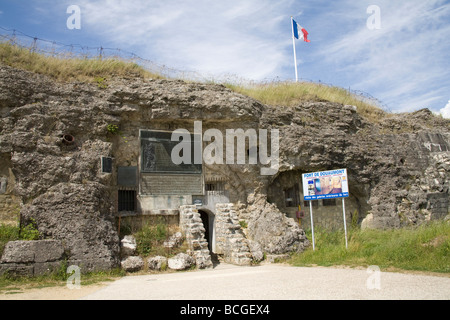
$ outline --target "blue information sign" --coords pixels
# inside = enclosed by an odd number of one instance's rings
[[[320,172],[308,173],[302,175],[303,191],[305,201],[324,199],[344,198],[349,197],[349,193],[347,175],[347,169],[338,169],[336,170],[324,171]]]

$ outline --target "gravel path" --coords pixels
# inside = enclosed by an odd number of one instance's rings
[[[83,299],[93,300],[112,299],[188,300],[267,300],[352,299],[362,300],[369,299],[399,300],[403,299],[422,300],[434,299],[445,300],[450,300],[450,278],[433,276],[384,272],[380,272],[375,269],[368,270],[329,268],[316,267],[312,268],[294,267],[276,264],[251,267],[242,267],[221,264],[214,269],[197,271],[133,276],[128,276],[112,283],[93,293],[86,295]]]
[[[102,283],[71,290],[66,287],[54,287],[38,289],[28,289],[21,293],[0,294],[0,300],[72,300],[81,299],[88,300],[135,299],[158,300],[298,300],[319,299],[344,300],[348,299],[365,300],[369,299],[398,300],[404,299],[415,300],[450,300],[450,275],[435,276],[385,272],[379,272],[375,269],[326,268],[320,267],[309,268],[295,267],[279,264],[270,264],[253,267],[241,267],[225,264],[221,264],[214,269],[185,272],[168,273],[128,276],[111,283]]]

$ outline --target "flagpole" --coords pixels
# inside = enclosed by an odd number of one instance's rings
[[[292,15],[291,18],[291,24],[292,34],[293,46],[294,58],[295,72],[296,82],[298,82],[298,76],[297,63],[296,52],[295,43],[294,28],[294,24],[293,26],[294,21]]]

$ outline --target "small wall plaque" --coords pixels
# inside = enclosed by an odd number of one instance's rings
[[[105,173],[112,173],[112,165],[113,159],[110,157],[103,157],[101,158],[102,166],[102,172]]]
[[[204,205],[203,204],[203,196],[193,196],[192,199],[193,205],[200,206]]]

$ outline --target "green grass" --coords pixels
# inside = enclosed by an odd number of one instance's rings
[[[151,73],[135,63],[110,58],[104,59],[84,59],[69,57],[71,58],[61,58],[48,56],[33,52],[28,49],[6,43],[0,43],[0,63],[13,67],[49,76],[60,81],[77,81],[97,83],[98,87],[105,88],[106,85],[105,80],[115,77],[163,78],[161,76]]]
[[[5,294],[12,294],[21,293],[29,289],[37,289],[53,287],[62,287],[67,285],[67,280],[70,274],[65,273],[66,269],[64,264],[61,264],[61,268],[59,271],[52,274],[34,277],[14,277],[0,276],[0,293]],[[126,275],[126,274],[122,269],[118,268],[107,271],[101,271],[82,274],[80,280],[80,286],[86,286],[104,282],[108,282],[116,280]]]
[[[308,101],[327,101],[339,103],[346,105],[353,105],[357,107],[357,112],[371,121],[378,121],[382,118],[390,115],[374,104],[367,103],[349,91],[339,87],[310,82],[301,82],[297,83],[287,82],[275,82],[264,84],[245,86],[227,84],[227,87],[234,91],[251,97],[265,104],[275,106],[298,106],[301,102]]]
[[[13,225],[5,224],[0,224],[0,258],[3,253],[4,249],[8,241],[25,240],[25,241],[38,240],[39,238],[39,231],[35,228],[34,220],[29,225],[23,226],[20,230],[18,223]]]
[[[143,226],[143,228],[134,234],[136,239],[137,247],[137,253],[142,256],[157,255],[164,251],[162,244],[167,239],[168,235],[168,229],[166,225],[162,223],[157,224],[153,225],[150,224]]]
[[[161,256],[171,257],[181,252],[185,252],[187,248],[187,243],[185,242],[179,247],[170,249],[166,248],[163,244],[171,235],[175,233],[179,229],[168,225],[162,221],[155,223],[151,224],[151,223],[146,224],[141,228],[137,231],[133,233],[134,238],[135,236],[137,247],[137,253],[143,257],[160,255]]]
[[[338,231],[328,232],[324,230],[315,230],[316,250],[313,251],[312,246],[302,253],[293,255],[289,262],[295,266],[309,266],[313,265],[326,266],[335,266],[339,265],[352,266],[362,266],[377,265],[383,270],[394,269],[450,273],[450,223],[441,221],[417,227],[389,230],[350,230],[348,236],[348,249],[345,248],[345,242],[344,231]],[[307,231],[308,239],[312,239],[311,231]]]
[[[19,234],[19,227],[15,225],[6,225],[0,224],[0,258],[3,253],[4,247],[5,247],[7,242],[12,241],[18,240],[20,239]]]

